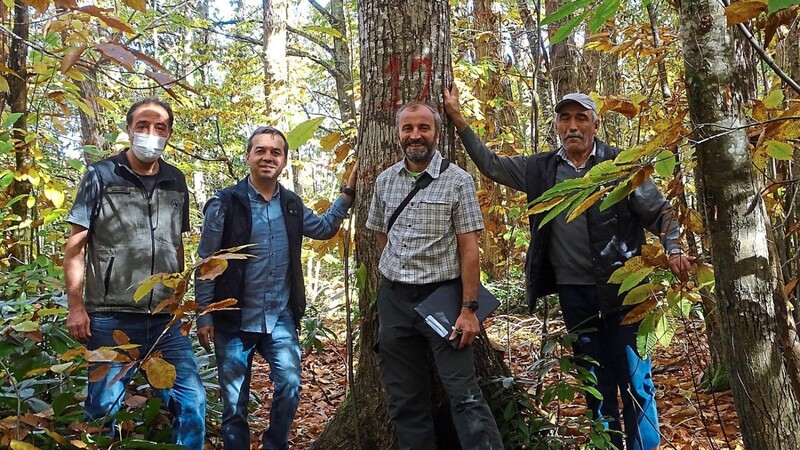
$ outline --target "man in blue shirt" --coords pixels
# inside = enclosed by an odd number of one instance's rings
[[[274,389],[269,425],[262,438],[263,450],[288,450],[288,435],[299,401],[301,369],[298,330],[306,304],[300,255],[303,235],[317,240],[334,237],[355,196],[356,170],[352,172],[340,196],[323,216],[318,216],[304,205],[298,196],[277,182],[287,164],[288,144],[284,134],[272,127],[258,127],[247,141],[246,161],[250,169],[250,174],[238,183],[215,194],[204,207],[205,219],[198,252],[203,259],[219,250],[250,244],[243,252],[255,257],[244,260],[229,260],[227,269],[212,281],[197,280],[196,297],[201,308],[228,298],[237,299],[236,309],[215,311],[207,315],[198,318],[198,333],[201,345],[208,351],[213,340],[218,366],[219,381],[223,402],[222,433],[225,450],[250,449],[247,410],[252,359],[256,351],[269,363]]]

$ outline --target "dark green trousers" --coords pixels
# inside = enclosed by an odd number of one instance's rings
[[[437,450],[432,416],[430,364],[428,354],[432,353],[436,368],[448,396],[454,422],[463,450],[503,450],[503,445],[496,423],[477,383],[472,346],[459,350],[452,348],[448,342],[433,331],[413,309],[434,289],[436,285],[413,285],[392,282],[384,279],[379,290],[377,302],[379,321],[379,356],[381,376],[387,392],[390,419],[395,428],[400,450]]]

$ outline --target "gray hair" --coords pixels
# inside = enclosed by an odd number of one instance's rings
[[[599,116],[598,116],[597,112],[592,109],[588,109],[585,111],[590,111],[592,115],[593,119],[593,121],[596,125],[600,120]],[[559,121],[559,117],[560,113],[556,111],[553,122],[554,125],[558,124]]]
[[[397,111],[395,118],[395,129],[399,132],[400,118],[403,112],[407,110],[415,110],[421,107],[428,109],[432,113],[434,117],[435,125],[435,132],[437,137],[438,137],[443,126],[441,116],[438,111],[426,103],[421,102],[417,101],[412,101],[402,105]]]

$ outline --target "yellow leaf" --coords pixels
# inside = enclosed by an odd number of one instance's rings
[[[0,92],[7,92],[11,89],[10,88],[6,79],[3,75],[0,75]]]
[[[42,75],[47,73],[48,72],[48,68],[47,64],[42,61],[35,61],[33,64],[33,68],[32,72],[38,74]]]
[[[649,283],[637,286],[629,291],[624,298],[623,305],[631,305],[638,304],[650,298],[655,298],[655,294],[661,286]]]
[[[763,11],[767,11],[768,7],[766,3],[759,0],[745,0],[732,3],[724,9],[727,20],[727,25],[730,26],[736,25],[752,19],[758,16]]]
[[[347,156],[351,149],[351,145],[344,143],[335,149],[335,156],[334,163],[337,164],[343,161]]]
[[[541,213],[551,209],[563,201],[566,198],[563,196],[558,196],[549,200],[532,205],[527,211],[527,215],[532,215]]]
[[[51,201],[56,208],[59,208],[64,204],[65,196],[63,192],[59,190],[52,187],[45,187],[44,194],[47,199]]]
[[[113,111],[117,109],[117,108],[116,104],[106,99],[102,98],[93,98],[96,104],[97,104],[109,111]]]
[[[207,313],[220,310],[235,309],[230,307],[238,303],[237,299],[232,298],[222,300],[214,303],[204,308],[202,312],[198,315],[203,315]]]
[[[173,387],[176,377],[176,370],[174,366],[161,358],[162,357],[152,356],[143,362],[142,369],[146,372],[147,378],[152,387],[158,389],[167,389]]]
[[[702,234],[704,230],[704,226],[702,218],[698,212],[693,209],[689,209],[686,218],[686,223],[688,228],[693,232],[697,234]]]
[[[62,373],[68,368],[72,366],[74,364],[71,362],[66,362],[68,363],[57,364],[50,367],[50,370],[55,373],[61,374]]]
[[[668,259],[663,250],[662,245],[646,244],[642,247],[641,256],[644,264],[648,266],[666,268],[668,264]]]
[[[33,196],[28,196],[27,200],[26,201],[26,207],[30,209],[34,207],[36,203],[36,198]]]
[[[334,132],[327,135],[320,139],[320,144],[322,148],[326,151],[330,151],[340,141],[342,136],[340,132]]]
[[[601,198],[606,193],[613,188],[613,186],[609,186],[596,192],[589,197],[570,213],[566,220],[568,222],[570,222],[582,214],[587,210]]]
[[[111,362],[115,360],[118,354],[117,351],[110,347],[101,347],[95,350],[90,350],[86,352],[85,359],[89,362],[94,363],[107,362]]]
[[[46,428],[45,427],[44,432],[46,434],[52,439],[62,446],[66,446],[67,442],[65,438],[56,432],[52,430]]]
[[[26,443],[22,441],[15,440],[11,440],[10,446],[11,450],[39,450],[39,448],[31,444]]]
[[[136,302],[140,301],[145,295],[149,294],[158,282],[160,282],[164,274],[157,274],[150,277],[140,284],[134,293],[133,300]]]

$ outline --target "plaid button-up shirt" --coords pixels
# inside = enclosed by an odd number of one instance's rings
[[[473,179],[467,172],[452,164],[440,175],[441,153],[437,150],[425,171],[434,179],[429,186],[419,191],[400,214],[388,235],[387,244],[380,257],[379,270],[388,280],[411,284],[424,284],[449,280],[460,277],[460,261],[457,244],[457,235],[483,229],[483,222]],[[386,233],[389,219],[402,201],[413,188],[415,179],[405,167],[405,159],[387,169],[378,176],[366,225],[371,230]]]

